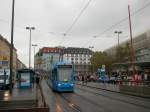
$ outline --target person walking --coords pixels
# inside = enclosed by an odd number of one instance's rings
[[[40,78],[37,74],[36,79],[36,87],[38,88],[40,80]]]
[[[83,86],[84,84],[84,78],[83,74],[81,78],[82,84]]]
[[[84,82],[86,86],[87,84],[87,75],[84,76]]]

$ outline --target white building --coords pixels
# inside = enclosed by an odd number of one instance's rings
[[[67,47],[69,48],[65,48],[63,52],[63,59],[64,61],[68,61],[72,63],[74,66],[75,71],[79,74],[84,74],[89,72],[89,67],[91,66],[91,62],[90,60],[92,55],[92,51],[89,49],[85,48],[81,48]]]
[[[60,56],[61,48],[53,47],[42,47],[44,48],[40,49],[38,53],[36,54],[35,59],[35,69],[47,71],[50,71],[52,67],[52,66],[54,63],[59,61],[60,60]]]

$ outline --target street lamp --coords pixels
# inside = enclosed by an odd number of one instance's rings
[[[118,48],[119,46],[119,35],[123,32],[121,31],[115,31],[114,33],[118,34]]]
[[[31,31],[35,29],[35,27],[26,27],[26,29],[30,31],[29,46],[29,70],[31,67]]]
[[[10,68],[10,93],[12,93],[12,88],[13,84],[12,80],[14,79],[12,79],[13,75],[13,49],[14,47],[13,42],[14,28],[14,12],[15,0],[12,0],[12,13],[11,26],[11,39],[10,52],[10,64],[9,62],[10,66],[9,64]]]
[[[119,50],[119,35],[123,32],[121,31],[115,31],[114,33],[118,34],[118,52]],[[118,55],[118,59],[120,62],[120,52],[117,53],[119,53]]]
[[[93,62],[92,71],[94,74],[94,57],[93,57]],[[94,47],[95,46],[89,46],[89,49],[91,49],[91,52]],[[92,55],[94,56],[94,52],[92,52]]]
[[[35,69],[35,47],[39,46],[36,44],[32,44],[32,45],[34,48],[34,71]]]

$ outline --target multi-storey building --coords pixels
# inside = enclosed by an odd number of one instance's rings
[[[9,65],[10,61],[10,57],[9,59],[10,55],[10,44],[5,38],[0,35],[0,69],[3,68],[10,68],[9,66],[10,64]],[[16,72],[17,62],[17,51],[14,47],[13,52],[13,71],[14,75],[13,78],[15,79]]]
[[[150,62],[150,31],[148,31],[140,35],[135,38],[134,37],[133,43],[135,51],[135,57],[137,62]]]
[[[17,69],[23,69],[28,68],[26,66],[21,60],[17,59]]]
[[[134,51],[136,62],[150,62],[150,31],[148,31],[146,32],[141,34],[133,38],[133,45]],[[117,48],[117,46],[114,46],[104,51],[106,52],[106,53],[114,57],[115,57],[116,52]],[[120,44],[120,46],[124,46],[126,43],[130,43],[130,40],[128,40]]]
[[[68,61],[72,63],[74,66],[74,70],[79,74],[84,74],[89,72],[89,68],[91,64],[91,61],[90,60],[92,55],[92,51],[90,49],[86,48],[81,48],[67,47],[69,48],[65,48],[63,52],[63,59],[64,61]]]
[[[43,70],[46,71],[50,71],[52,67],[53,64],[60,60],[60,53],[62,49],[63,48],[53,47],[43,47],[43,48],[38,51],[38,52],[35,56],[35,69]]]
[[[92,51],[90,49],[84,48],[76,48],[72,47],[66,48],[50,47],[45,47],[41,49],[40,49],[38,53],[36,54],[35,59],[35,68],[40,70],[49,71],[51,70],[53,64],[57,62],[58,61],[68,61],[74,65],[74,67],[75,71],[79,74],[84,74],[88,72],[89,72],[89,67],[91,64],[90,59],[92,55]]]
[[[133,38],[133,44],[135,59],[135,63],[136,65],[145,66],[149,68],[150,68],[150,64],[149,66],[150,62],[150,31],[146,31],[148,32],[145,32]],[[115,57],[117,46],[114,46],[104,51],[107,53],[107,54],[113,56],[111,57]],[[130,43],[130,40],[128,40],[124,42],[119,45],[123,47],[126,43],[127,43],[131,44]],[[129,62],[131,60],[128,60],[128,64]]]

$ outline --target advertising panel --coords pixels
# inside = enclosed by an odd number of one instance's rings
[[[30,86],[30,73],[21,73],[21,86]]]

